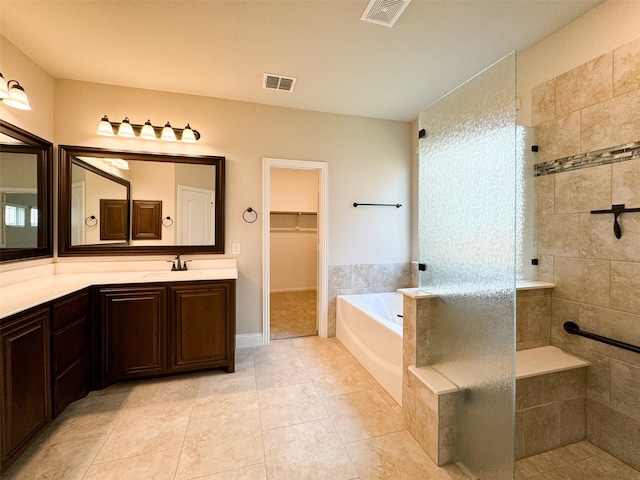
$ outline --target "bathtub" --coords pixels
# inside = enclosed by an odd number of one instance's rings
[[[349,295],[339,295],[337,299],[336,322],[336,334],[337,338],[394,399],[398,404],[402,405],[402,370],[403,348],[402,329],[403,299],[401,294],[393,292],[371,294]]]

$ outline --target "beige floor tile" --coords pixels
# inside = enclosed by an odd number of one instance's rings
[[[126,407],[132,408],[163,403],[169,403],[181,401],[192,401],[196,394],[200,380],[197,376],[189,375],[185,376],[172,377],[168,379],[164,379],[150,380],[139,385],[133,390]]]
[[[300,357],[307,369],[323,367],[340,367],[346,365],[352,366],[352,357],[337,349],[334,351],[329,350],[323,351],[318,351],[314,350],[304,351],[300,353]]]
[[[65,480],[102,478],[154,480],[168,478],[207,480],[340,479],[401,479],[462,480],[466,479],[454,464],[441,468],[435,466],[396,420],[400,407],[335,339],[305,338],[275,341],[268,347],[239,349],[237,356],[240,371],[232,374],[216,371],[149,381],[123,383],[95,392],[71,405],[0,479],[5,480],[61,479]],[[516,479],[521,480],[640,480],[640,473],[587,441],[519,460],[516,464]]]
[[[183,480],[264,463],[264,452],[257,410],[226,416],[220,416],[192,422],[189,426],[180,457],[176,479]]]
[[[51,444],[77,440],[86,438],[101,437],[106,438],[112,431],[123,412],[116,411],[96,412],[89,411],[83,412],[76,410],[75,414],[66,411],[52,423],[52,424],[37,440],[38,443],[47,443]]]
[[[236,371],[248,368],[254,366],[253,349],[250,347],[244,347],[242,348],[237,348],[235,352],[235,365]]]
[[[173,480],[177,467],[181,449],[176,447],[175,449],[134,457],[102,463],[93,463],[83,478],[83,480],[137,480],[142,479],[165,480]]]
[[[200,419],[236,413],[242,411],[252,410],[258,408],[258,396],[255,390],[213,394],[209,396],[196,399],[193,405],[193,409],[191,415],[193,419]]]
[[[451,479],[450,475],[444,470],[437,468],[407,431],[402,431],[373,438],[346,444],[346,449],[356,468],[360,479],[444,479]]]
[[[328,418],[326,410],[312,383],[305,383],[273,388],[259,391],[258,396],[262,429],[265,430]]]
[[[257,366],[267,362],[289,358],[299,358],[298,352],[295,347],[293,342],[287,339],[285,340],[279,340],[271,341],[268,346],[253,347],[254,364]]]
[[[56,480],[80,480],[89,467],[96,454],[104,441],[104,437],[95,437],[70,441],[62,443],[34,445],[25,452],[8,471],[1,476],[2,480],[33,480],[37,479]]]
[[[375,390],[371,389],[363,391],[325,398],[325,407],[342,441],[346,443],[400,431],[404,429],[401,418],[390,408]]]
[[[160,404],[128,409],[118,421],[115,427],[105,442],[95,460],[97,462],[103,462],[176,448],[182,444],[188,425],[192,407],[192,402],[176,402],[168,404]]]
[[[371,384],[366,377],[361,374],[353,365],[347,364],[325,366],[307,369],[314,385],[320,397],[325,397],[350,393],[360,391],[371,389]]]
[[[201,399],[223,394],[248,392],[252,392],[256,390],[254,375],[248,376],[232,374],[212,374],[201,377],[196,396],[196,401]]]
[[[287,369],[281,369],[257,373],[256,376],[256,380],[257,388],[261,390],[271,388],[290,385],[294,384],[307,383],[311,380],[305,368],[302,368],[291,367]]]
[[[325,479],[329,480],[352,479],[357,478],[357,473],[337,433],[329,419],[311,422],[264,431],[265,460],[269,480],[311,479],[318,480]]]
[[[306,367],[297,353],[295,355],[279,358],[268,357],[266,356],[256,363],[255,368],[256,374],[290,368],[304,369]]]
[[[267,480],[265,465],[259,464],[226,471],[215,474],[198,477],[198,480]]]

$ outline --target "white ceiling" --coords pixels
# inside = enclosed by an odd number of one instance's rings
[[[360,21],[368,0],[251,0],[165,1],[151,0],[0,0],[0,33],[54,77],[223,98],[281,106],[412,122],[423,108],[513,50],[524,50],[581,16],[603,0],[413,0],[392,28]],[[299,78],[293,93],[262,89],[262,79],[264,72]]]

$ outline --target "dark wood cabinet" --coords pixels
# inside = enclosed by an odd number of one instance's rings
[[[2,378],[0,397],[0,469],[5,470],[51,421],[49,325],[50,321],[49,307],[23,314],[19,314],[2,321],[0,329],[0,371]]]
[[[235,321],[229,321],[235,318],[235,285],[229,281],[213,283],[170,287],[170,308],[172,315],[172,355],[170,368],[174,371],[210,368],[222,366],[229,372],[234,372]]]
[[[97,287],[98,300],[94,314],[97,321],[96,330],[101,332],[94,346],[99,353],[101,367],[96,372],[99,388],[104,388],[118,381],[130,379],[196,371],[214,368],[223,368],[229,372],[234,372],[235,346],[235,280],[158,283],[143,285],[137,284],[102,287]]]
[[[103,386],[109,385],[119,380],[161,374],[167,372],[166,349],[166,286],[124,286],[99,288],[99,315],[101,330],[101,382]]]
[[[52,307],[52,381],[53,417],[57,417],[69,404],[87,395],[92,389],[91,367],[92,359],[92,333],[89,308],[89,291],[86,290],[56,302]]]
[[[100,199],[100,240],[127,241],[129,237],[128,233],[129,219],[128,200],[112,199]]]
[[[162,200],[156,201],[132,200],[132,231],[131,240],[160,240],[162,237]]]

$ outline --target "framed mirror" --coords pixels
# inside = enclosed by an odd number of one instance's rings
[[[192,156],[168,155],[109,150],[89,147],[59,146],[60,174],[59,209],[59,256],[86,255],[115,255],[211,253],[224,254],[224,196],[225,158],[214,156]]]
[[[52,147],[51,143],[0,119],[0,262],[5,262],[48,257],[53,256],[53,235],[52,222],[53,214]]]

